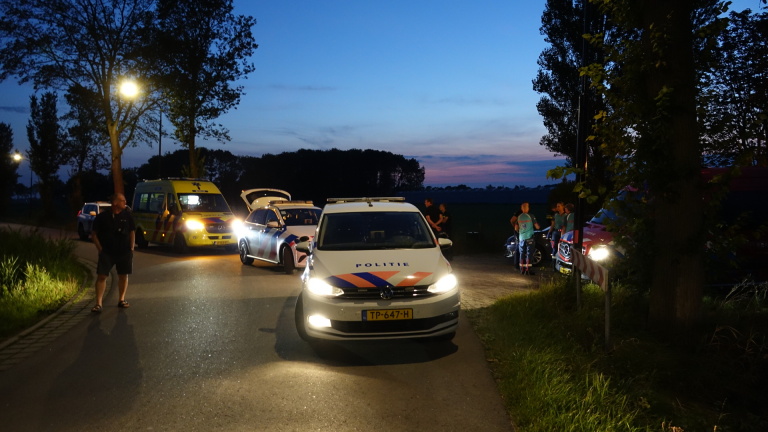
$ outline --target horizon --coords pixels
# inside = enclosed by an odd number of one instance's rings
[[[542,95],[533,91],[532,82],[538,71],[537,57],[548,46],[539,31],[545,0],[516,4],[499,0],[456,1],[428,0],[417,2],[399,0],[383,3],[351,3],[344,0],[280,2],[235,1],[234,14],[255,16],[254,37],[259,46],[251,59],[257,70],[237,83],[245,89],[239,106],[214,121],[228,128],[232,140],[223,145],[198,139],[197,146],[228,151],[236,155],[255,156],[307,149],[368,149],[383,150],[417,160],[425,170],[424,186],[536,186],[560,182],[546,178],[546,171],[564,163],[565,159],[538,144],[547,131],[535,107]],[[29,96],[35,92],[30,84],[19,86],[13,78],[1,83],[0,121],[12,125],[15,150],[27,151],[26,126],[29,119]],[[125,148],[122,159],[124,168],[138,167],[157,152],[156,144]],[[732,9],[759,8],[759,0],[736,0]],[[181,148],[178,143],[163,137],[164,154]],[[27,162],[19,166],[20,182],[30,175]],[[59,115],[67,111],[61,96]],[[67,165],[58,172],[63,176],[70,169]]]

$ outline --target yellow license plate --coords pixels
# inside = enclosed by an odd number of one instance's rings
[[[362,317],[363,321],[376,321],[399,320],[406,320],[413,319],[413,309],[383,309],[381,310],[369,310],[363,311]]]

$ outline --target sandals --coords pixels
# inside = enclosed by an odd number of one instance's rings
[[[101,313],[103,309],[102,305],[96,304],[91,310],[92,313]],[[119,301],[117,306],[121,308],[129,308],[130,304],[126,301],[124,300],[120,300],[122,301]]]

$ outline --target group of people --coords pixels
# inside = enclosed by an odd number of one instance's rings
[[[541,228],[535,216],[529,213],[530,209],[530,203],[524,201],[520,207],[519,211],[513,215],[510,221],[518,235],[518,256],[520,272],[524,275],[533,275],[531,258],[535,250],[535,244],[534,237],[535,231]],[[574,229],[574,205],[570,203],[566,204],[559,202],[552,208],[553,212],[552,219],[547,233],[547,237],[551,243],[552,257],[556,254],[559,241],[562,235]]]
[[[426,209],[425,214],[425,218],[437,237],[451,237],[451,226],[452,224],[451,217],[444,202],[438,205],[440,206],[435,206],[432,198],[425,198],[425,205]]]

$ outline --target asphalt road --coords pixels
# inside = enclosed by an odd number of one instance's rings
[[[54,320],[0,348],[6,362],[0,373],[0,428],[10,431],[175,430],[279,431],[512,431],[513,427],[487,365],[482,346],[462,313],[458,334],[452,343],[414,341],[334,344],[318,352],[298,338],[293,321],[293,307],[300,288],[298,276],[286,276],[277,268],[263,263],[243,267],[236,254],[207,250],[181,257],[164,248],[152,247],[135,253],[135,271],[128,290],[129,309],[117,309],[117,289],[108,290],[103,313],[96,315],[88,312],[93,303],[91,286],[82,301],[71,304]],[[456,257],[453,266],[462,283],[462,309],[486,306],[503,295],[535,288],[536,278],[516,276],[500,254]],[[93,264],[97,256],[91,242],[77,242],[77,254]],[[8,352],[17,353],[9,364]]]

